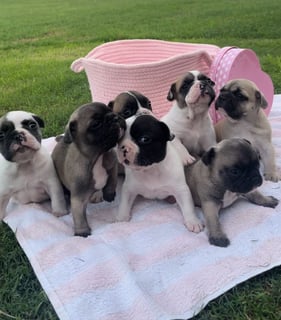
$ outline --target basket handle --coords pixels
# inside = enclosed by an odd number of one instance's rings
[[[72,62],[71,67],[70,67],[72,71],[75,71],[73,72],[78,73],[84,70],[84,67],[82,61],[83,63],[83,58],[79,58]]]

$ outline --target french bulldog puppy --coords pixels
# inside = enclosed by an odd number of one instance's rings
[[[224,247],[228,246],[230,242],[222,229],[219,219],[219,210],[230,205],[240,197],[247,199],[251,202],[261,206],[274,208],[278,204],[278,200],[271,196],[263,196],[256,188],[262,184],[262,177],[259,170],[259,155],[252,146],[250,142],[244,139],[232,138],[223,140],[215,146],[211,148],[203,154],[202,158],[193,164],[185,168],[186,180],[190,188],[195,205],[200,206],[204,215],[210,243],[217,246]]]
[[[272,141],[272,132],[270,124],[263,110],[268,106],[266,99],[253,82],[246,79],[235,79],[228,82],[225,86],[221,88],[220,93],[215,103],[215,108],[226,117],[220,121],[215,126],[216,136],[218,142],[224,139],[235,137],[240,137],[249,140],[259,152],[264,168],[264,176],[265,180],[270,180],[276,182],[281,178],[280,173],[277,173],[275,161],[275,153]]]
[[[151,102],[150,101],[147,97],[140,93],[136,91],[127,91],[119,94],[114,100],[110,101],[108,105],[113,111],[121,116],[125,119],[137,114],[146,113],[150,114],[149,110],[150,111],[152,112]]]
[[[44,122],[38,115],[23,111],[11,111],[0,118],[0,175],[1,179],[0,192],[0,221],[5,217],[8,203],[11,198],[22,204],[34,202],[42,202],[51,198],[51,204],[53,215],[60,216],[66,214],[67,212],[62,186],[58,178],[50,155],[41,144],[42,135],[41,130],[44,126]]]
[[[161,121],[165,122],[169,127],[172,133],[176,135],[187,149],[193,156],[199,157],[210,147],[216,144],[216,140],[214,128],[209,113],[209,108],[215,97],[215,93],[213,88],[214,82],[204,74],[197,71],[191,71],[186,74],[176,82],[172,84],[168,94],[167,99],[174,102],[168,113],[162,117]]]
[[[122,187],[120,203],[116,220],[119,221],[129,221],[132,207],[137,194],[150,199],[165,199],[170,195],[174,196],[183,214],[185,224],[189,230],[197,233],[203,229],[203,225],[196,215],[193,202],[190,191],[185,181],[184,168],[181,157],[176,148],[171,142],[173,138],[170,133],[168,126],[151,115],[132,116],[126,120],[127,128],[124,138],[118,143],[117,154],[119,162],[125,166],[125,179]]]
[[[98,191],[102,191],[103,201],[114,201],[117,182],[117,171],[118,161],[114,149],[119,139],[123,136],[126,126],[125,120],[112,112],[104,103],[95,102],[80,106],[70,117],[65,132],[64,137],[60,139],[53,151],[52,155],[58,175],[64,186],[70,193],[70,201],[74,224],[74,229],[75,235],[86,237],[91,234],[91,230],[88,224],[86,216],[86,209],[87,205]]]
[[[150,100],[142,94],[136,91],[126,91],[128,92],[123,92],[118,95],[114,100],[109,102],[109,106],[113,111],[113,112],[117,113],[125,119],[127,119],[132,116],[144,114],[148,114],[154,116]],[[175,146],[180,154],[183,162],[186,165],[191,163],[195,161],[195,159],[188,151],[176,136],[172,141]],[[121,167],[119,171],[122,171]]]

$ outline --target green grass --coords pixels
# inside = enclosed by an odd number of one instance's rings
[[[150,38],[187,42],[207,43],[222,46],[231,45],[253,49],[260,59],[262,67],[272,78],[276,93],[281,93],[281,45],[280,0],[265,1],[261,0],[211,0],[196,1],[192,0],[79,0],[50,0],[46,1],[30,0],[0,0],[0,115],[10,110],[22,109],[37,113],[45,119],[46,125],[44,137],[52,136],[62,132],[70,114],[75,108],[91,99],[85,73],[75,74],[70,69],[70,65],[73,60],[85,55],[94,47],[102,43],[119,39]],[[27,259],[15,239],[14,235],[6,225],[2,223],[0,230],[0,319],[11,319],[8,315],[18,319],[26,320],[57,319],[56,315],[45,294],[37,280]],[[211,303],[194,319],[199,320],[248,319],[281,319],[281,268],[277,267],[234,288]]]

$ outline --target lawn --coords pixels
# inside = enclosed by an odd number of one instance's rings
[[[0,0],[0,116],[10,110],[20,109],[37,113],[45,119],[44,137],[52,136],[62,132],[69,116],[75,108],[91,99],[85,73],[75,74],[70,69],[70,65],[73,60],[85,55],[94,47],[102,43],[119,39],[150,38],[174,41],[216,44],[221,47],[230,45],[253,49],[259,57],[263,70],[269,74],[273,81],[276,93],[281,93],[281,45],[280,0],[265,1],[261,0],[224,0],[203,1],[187,0],[82,0],[78,1],[72,0]],[[37,280],[24,253],[18,245],[14,235],[3,222],[0,229],[0,319],[45,320],[53,320],[57,317],[45,294]],[[194,320],[221,319],[281,319],[281,268],[278,267],[239,285],[209,304]]]

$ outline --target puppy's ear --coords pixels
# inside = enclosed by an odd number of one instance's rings
[[[43,119],[36,115],[32,115],[32,116],[34,119],[38,124],[40,128],[44,128],[45,126]]]
[[[256,91],[255,94],[257,105],[258,105],[262,108],[264,109],[267,108],[268,104],[268,103],[263,95],[260,91]]]
[[[174,139],[175,135],[171,133],[169,128],[165,123],[160,121],[160,123],[159,121],[161,127],[163,131],[163,137],[164,137],[166,141],[170,141]]]
[[[112,110],[113,110],[114,100],[112,100],[108,103],[108,107]]]
[[[215,157],[216,152],[214,147],[211,148],[203,154],[203,155],[201,159],[203,163],[207,166],[210,165]]]
[[[71,144],[75,138],[77,129],[77,121],[74,120],[69,123],[65,131],[64,137],[63,139],[64,143],[69,144]]]
[[[176,96],[176,83],[173,83],[171,86],[167,96],[167,100],[170,101],[171,101],[175,100]]]
[[[244,138],[243,140],[249,144],[251,145],[251,142],[248,140]]]

